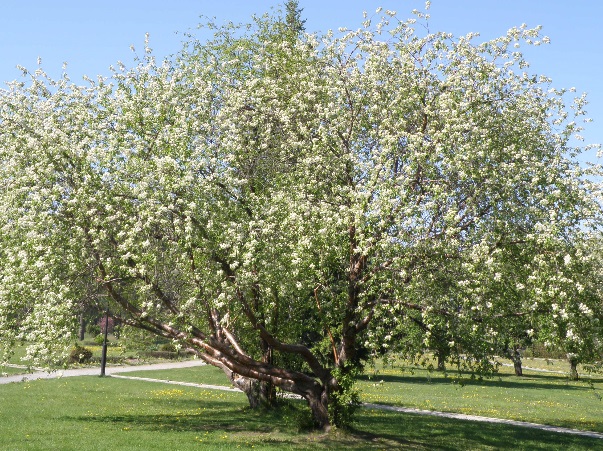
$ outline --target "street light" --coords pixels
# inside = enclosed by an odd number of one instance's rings
[[[107,305],[105,315],[105,321],[104,336],[102,348],[101,361],[101,371],[100,376],[103,377],[105,376],[106,361],[107,355],[107,347],[108,329],[109,307],[107,301]]]

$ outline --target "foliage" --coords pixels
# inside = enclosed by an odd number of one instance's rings
[[[86,363],[90,361],[93,355],[92,351],[89,349],[76,344],[70,352],[69,357],[69,363]]]
[[[333,406],[329,411],[331,424],[347,426],[351,425],[355,413],[361,404],[359,391],[354,388],[359,372],[358,367],[354,367],[348,371],[339,368],[333,371],[334,376],[338,382],[339,386],[339,390],[334,393],[332,397],[333,402]]]
[[[102,334],[106,333],[105,332],[105,324],[108,324],[108,333],[113,333],[115,326],[115,322],[114,318],[110,317],[103,316],[99,321],[99,326]]]
[[[4,342],[31,341],[30,358],[45,360],[57,343],[69,341],[81,299],[107,297],[114,320],[181,343],[249,390],[269,396],[273,386],[305,397],[318,424],[326,429],[350,399],[350,378],[366,359],[398,346],[397,337],[406,338],[409,321],[418,327],[405,345],[414,353],[434,345],[457,364],[486,368],[506,322],[518,320],[516,337],[532,322],[551,336],[571,330],[557,326],[553,302],[582,276],[582,258],[575,252],[566,265],[567,243],[599,218],[596,188],[574,158],[582,149],[570,146],[586,103],[584,95],[574,99],[571,112],[565,110],[565,91],[551,89],[549,79],[531,74],[517,46],[548,42],[539,29],[513,28],[498,39],[476,44],[476,37],[424,32],[415,22],[428,20],[423,12],[403,22],[388,10],[373,19],[367,15],[360,29],[314,35],[282,32],[287,18],[263,16],[248,27],[208,25],[216,37],[203,43],[192,38],[176,58],[157,63],[148,44],[132,69],[119,64],[111,78],[87,79],[84,87],[71,82],[67,74],[53,81],[39,68],[0,93],[0,159],[2,238],[0,300],[0,328]],[[563,308],[577,325],[588,314],[568,295]]]
[[[86,333],[87,333],[94,336],[102,334],[101,333],[101,329],[99,325],[91,323],[88,323],[86,326]]]

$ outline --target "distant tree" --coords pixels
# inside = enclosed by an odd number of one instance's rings
[[[302,14],[303,8],[299,8],[299,2],[296,0],[288,0],[285,4],[285,23],[287,27],[288,31],[290,31],[292,35],[296,36],[300,36],[305,30],[305,24],[306,20],[302,20]]]
[[[569,366],[570,379],[579,379],[577,364],[585,364],[600,367],[603,359],[603,277],[602,241],[600,233],[593,234],[581,232],[571,238],[555,257],[551,256],[548,263],[555,268],[555,274],[548,280],[543,281],[536,289],[541,295],[549,297],[546,314],[539,316],[539,340],[550,347],[565,350]]]

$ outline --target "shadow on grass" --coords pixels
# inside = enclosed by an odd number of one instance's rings
[[[368,382],[382,381],[392,383],[399,383],[421,385],[429,384],[436,385],[441,385],[460,384],[470,386],[490,386],[504,388],[520,388],[550,390],[593,390],[587,383],[582,386],[571,384],[568,378],[563,376],[541,375],[531,375],[522,377],[501,375],[490,378],[476,379],[471,379],[468,377],[463,377],[460,381],[450,376],[444,377],[443,373],[437,373],[433,377],[412,375],[392,375],[380,374],[373,376],[360,376],[357,380]],[[594,383],[598,383],[603,382],[603,380],[590,380]]]
[[[535,429],[498,424],[482,423],[409,414],[395,414],[388,412],[369,410],[359,412],[356,424],[351,433],[369,442],[378,439],[391,443],[405,443],[420,449],[457,450],[464,449],[564,449],[603,449],[603,440],[573,435],[547,432]]]
[[[192,403],[182,402],[172,404],[169,413],[146,414],[140,413],[70,417],[65,417],[65,419],[78,421],[118,425],[120,428],[127,427],[133,429],[143,429],[153,431],[167,431],[172,432],[176,431],[203,432],[210,431],[233,432],[240,431],[271,432],[275,430],[274,421],[270,421],[273,416],[270,412],[254,412],[247,408],[233,407],[232,403],[226,402],[222,403],[214,401],[204,409],[187,410]]]

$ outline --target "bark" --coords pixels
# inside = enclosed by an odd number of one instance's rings
[[[79,318],[79,329],[78,334],[80,342],[81,340],[82,342],[85,338],[86,321],[83,313],[80,313]]]
[[[258,386],[260,402],[266,407],[272,407],[276,406],[276,388],[274,384],[270,381],[260,381],[259,388]],[[263,354],[262,361],[268,364],[273,366],[273,354],[272,349],[263,339],[262,342]]]
[[[234,385],[245,393],[249,403],[249,407],[252,409],[266,408],[273,407],[273,400],[268,398],[267,397],[266,382],[243,377],[235,373],[231,373],[230,379]]]
[[[514,367],[515,375],[518,376],[523,376],[522,365],[521,354],[519,348],[515,347],[510,352],[510,358],[513,363]]]
[[[315,424],[319,428],[326,432],[328,432],[331,428],[328,409],[328,394],[326,390],[323,390],[319,393],[313,393],[305,397],[311,410]]]
[[[273,397],[266,395],[272,391],[275,395],[274,384],[269,384],[272,390],[268,391],[266,388],[269,382],[248,378],[234,372],[227,366],[218,360],[212,358],[205,354],[202,354],[195,350],[198,356],[208,363],[221,369],[232,383],[236,387],[245,393],[249,403],[249,407],[254,410],[260,408],[274,407],[276,400],[276,395]]]
[[[515,373],[516,376],[523,376],[522,367],[522,363],[521,358],[518,359],[513,361]]]
[[[445,356],[440,352],[436,352],[437,360],[437,370],[440,371],[444,371],[446,370],[445,363]]]
[[[568,360],[570,365],[570,369],[569,376],[570,380],[577,380],[579,379],[579,375],[577,369],[578,359],[572,356],[568,356]]]

